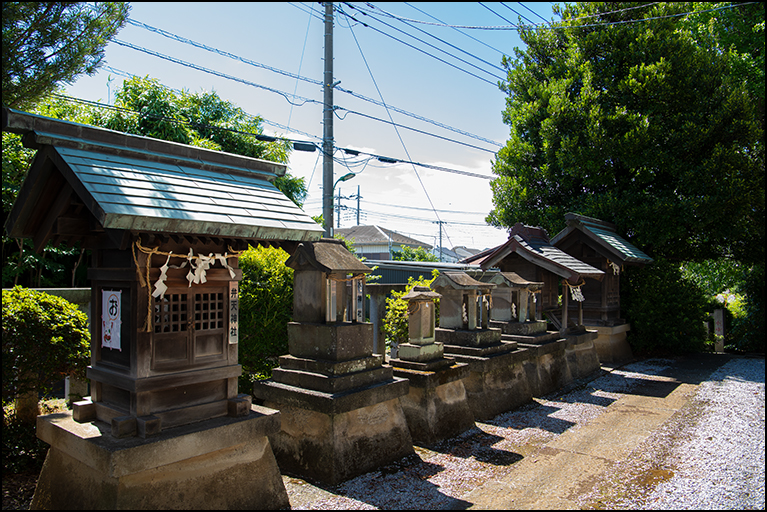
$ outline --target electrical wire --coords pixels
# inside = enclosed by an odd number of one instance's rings
[[[378,92],[382,102],[385,103],[381,92],[373,75],[369,65],[360,46],[352,27],[350,26],[349,28],[364,62],[375,87]],[[415,165],[413,165],[413,169],[420,184],[440,224],[440,230],[442,225],[441,220],[421,178],[417,170]],[[402,138],[396,125],[394,127],[401,144],[409,160],[412,160]],[[387,108],[387,114],[394,125],[390,112]],[[449,237],[445,231],[446,236],[449,242]]]
[[[411,48],[448,65],[449,66],[472,76],[497,88],[498,84],[477,75],[427,52],[422,49],[412,45],[374,27],[358,20],[346,12],[339,8],[338,12],[339,12],[348,18],[362,25],[403,44]]]
[[[186,38],[136,20],[128,20],[128,22],[138,27],[158,34],[170,39],[208,51],[252,66],[279,74],[319,86],[323,85],[321,81],[300,75],[300,71],[296,74],[257,62]],[[500,143],[433,120],[394,106],[389,105],[389,108],[408,116],[460,134],[469,137],[501,147]],[[337,87],[334,89],[367,102],[382,106],[380,101],[341,87]],[[291,115],[293,105],[291,103]],[[309,27],[307,25],[307,36]],[[304,49],[306,41],[305,37]]]

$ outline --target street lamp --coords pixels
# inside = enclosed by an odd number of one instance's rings
[[[340,182],[344,182],[353,178],[357,175],[351,172],[342,176],[335,181],[331,190],[331,199],[334,195],[335,186]],[[331,207],[330,212],[331,214],[330,219],[325,219],[326,224],[329,233],[332,238],[333,234],[333,222],[332,213],[333,211]],[[339,213],[340,216],[340,210]]]

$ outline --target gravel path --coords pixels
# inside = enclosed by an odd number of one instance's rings
[[[672,451],[669,461],[679,469],[672,478],[658,485],[648,498],[650,509],[765,509],[765,371],[764,360],[734,359],[715,372],[709,381],[702,384],[693,400],[703,409],[696,427],[685,441]]]
[[[582,508],[739,509],[764,508],[764,374],[764,359],[736,358],[724,365],[700,386],[688,404],[634,450],[628,458],[610,469],[576,500]],[[610,404],[636,387],[656,380],[658,385],[675,380],[665,375],[675,364],[674,360],[654,359],[628,365],[603,376],[576,390],[548,399],[537,399],[533,404],[498,416],[488,423],[476,423],[476,427],[431,450],[416,447],[416,453],[396,463],[358,477],[336,487],[320,489],[294,478],[284,477],[293,509],[452,509],[470,506],[462,497],[490,479],[501,480],[515,469],[514,463],[531,454],[567,430],[574,431],[601,415]]]

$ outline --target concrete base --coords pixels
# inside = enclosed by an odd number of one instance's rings
[[[565,339],[560,338],[541,345],[528,345],[520,343],[519,347],[528,348],[529,356],[523,364],[532,395],[538,397],[551,393],[565,386],[574,380],[567,363],[565,352],[567,343]]]
[[[630,329],[630,324],[626,323],[614,326],[587,326],[588,329],[597,331],[597,337],[594,341],[595,346],[599,359],[602,364],[609,364],[625,362],[633,360],[633,352],[627,340],[627,333]]]
[[[281,472],[319,483],[334,485],[392,462],[414,452],[412,441],[399,398],[408,394],[408,380],[396,378],[370,386],[337,393],[329,393],[301,388],[270,380],[254,383],[254,395],[267,407],[281,410],[281,429],[269,437]]]
[[[428,447],[466,431],[474,426],[474,418],[462,380],[470,375],[468,364],[452,362],[442,368],[431,371],[419,368],[427,365],[407,361],[391,360],[389,362],[394,368],[394,375],[401,378],[406,378],[410,381],[409,393],[400,400],[414,444],[421,446]]]
[[[500,414],[530,402],[532,398],[531,390],[527,381],[523,364],[528,357],[528,350],[518,349],[515,344],[500,343],[496,345],[479,348],[471,347],[445,345],[445,354],[460,362],[469,364],[469,376],[462,380],[467,393],[468,401],[475,419],[481,421],[490,419]]]
[[[273,454],[267,435],[279,431],[280,412],[253,405],[249,415],[238,418],[218,418],[167,430],[147,439],[133,437],[117,439],[111,435],[111,426],[102,422],[76,423],[69,412],[37,417],[37,436],[51,446],[38,481],[31,509],[276,509],[289,507],[289,499]]]
[[[594,343],[598,335],[596,330],[589,330],[579,334],[565,334],[566,343],[565,350],[565,355],[570,373],[574,380],[584,378],[601,369],[599,357]]]

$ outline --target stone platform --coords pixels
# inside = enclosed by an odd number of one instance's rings
[[[39,416],[37,420],[37,437],[51,445],[40,475],[31,508],[39,509],[277,509],[289,507],[289,500],[267,436],[280,430],[280,413],[275,410],[253,405],[248,416],[217,418],[166,430],[145,439],[138,437],[116,438],[111,435],[111,425],[100,421],[80,423],[74,421],[70,412]]]
[[[405,379],[393,377],[389,380],[338,392],[320,391],[269,380],[254,383],[254,396],[267,407],[281,410],[281,429],[270,436],[275,456],[283,473],[295,475],[311,481],[334,485],[399,459],[413,452],[412,441],[399,398],[408,394],[409,382]],[[383,366],[391,372],[391,367]]]
[[[464,363],[457,363],[453,358],[441,358],[424,363],[391,358],[389,362],[394,368],[394,376],[410,380],[409,393],[400,399],[413,442],[418,445],[426,447],[432,446],[443,440],[459,434],[474,426],[474,417],[468,399],[463,380],[469,376],[469,365]]]

